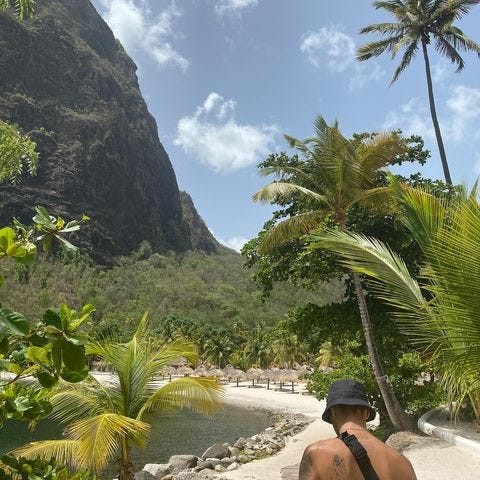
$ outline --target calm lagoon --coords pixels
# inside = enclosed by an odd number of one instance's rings
[[[262,410],[247,409],[230,405],[226,405],[209,418],[186,409],[164,416],[154,412],[144,419],[152,425],[149,442],[146,450],[134,450],[132,454],[135,467],[140,470],[145,463],[166,463],[171,455],[178,454],[193,454],[199,456],[210,446],[214,443],[234,442],[237,438],[251,436],[259,432],[274,423],[271,414]],[[34,431],[29,431],[25,424],[18,422],[8,422],[0,430],[0,455],[16,447],[32,441],[43,439],[61,438],[62,428],[58,425],[46,421],[40,423]]]

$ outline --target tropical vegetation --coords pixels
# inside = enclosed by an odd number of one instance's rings
[[[363,61],[376,57],[386,52],[390,53],[393,59],[403,49],[402,59],[393,76],[391,83],[395,82],[412,61],[421,46],[425,66],[430,110],[445,179],[448,184],[452,182],[436,110],[428,48],[433,39],[436,51],[457,66],[457,72],[462,70],[465,64],[460,52],[465,51],[471,51],[480,55],[480,45],[465,35],[454,23],[469,13],[469,12],[480,0],[389,0],[372,2],[376,9],[383,9],[395,17],[396,22],[374,24],[360,29],[361,34],[375,33],[385,37],[381,40],[373,41],[359,48],[357,56],[358,60]]]
[[[155,340],[149,329],[146,314],[140,322],[132,338],[127,343],[120,343],[111,339],[90,343],[87,347],[87,353],[106,363],[119,378],[112,384],[103,384],[91,377],[87,381],[77,384],[61,385],[51,398],[53,409],[52,418],[65,424],[65,439],[34,442],[14,452],[27,458],[54,458],[75,469],[87,469],[97,476],[114,458],[119,458],[119,480],[132,480],[135,472],[130,453],[132,444],[143,448],[148,440],[149,424],[144,421],[145,413],[154,410],[169,411],[173,408],[188,407],[203,413],[211,413],[220,399],[222,388],[213,378],[189,377],[177,378],[159,387],[158,379],[165,368],[180,357],[184,357],[191,363],[196,364],[197,356],[195,347],[190,343],[179,341],[162,344]]]
[[[455,400],[458,409],[465,397],[469,398],[477,420],[480,420],[479,347],[480,330],[479,307],[479,271],[478,258],[480,223],[480,208],[476,186],[469,192],[464,190],[452,198],[436,196],[426,190],[410,188],[391,177],[391,192],[400,207],[403,221],[414,237],[425,256],[420,282],[413,278],[402,258],[381,241],[358,234],[337,231],[314,236],[313,240],[318,245],[332,249],[342,256],[342,262],[350,268],[371,278],[369,287],[373,294],[389,305],[397,322],[418,348],[422,357],[431,370],[437,373],[451,400]]]
[[[267,231],[259,246],[263,251],[296,237],[300,237],[315,230],[330,221],[344,231],[348,229],[348,212],[354,208],[367,208],[385,201],[386,187],[378,186],[376,181],[382,169],[391,164],[401,155],[405,154],[407,145],[397,132],[348,139],[341,134],[337,122],[329,126],[323,117],[317,117],[315,124],[315,136],[302,141],[289,136],[285,136],[290,145],[300,152],[302,158],[295,157],[294,162],[284,163],[282,157],[273,158],[268,164],[260,165],[260,171],[263,175],[276,174],[279,178],[263,188],[253,196],[254,200],[285,204],[292,197],[300,197],[303,209],[276,223]],[[360,278],[354,271],[351,276],[360,314],[361,322],[368,351],[377,382],[391,421],[397,429],[410,429],[410,421],[397,399],[392,389],[379,356],[372,330],[372,325]]]

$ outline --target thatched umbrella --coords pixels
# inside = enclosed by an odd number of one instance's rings
[[[240,380],[244,380],[246,377],[246,373],[243,371],[239,369],[234,369],[234,371],[232,373],[232,378],[233,376],[236,380],[236,387],[239,387],[239,382]]]
[[[294,384],[297,380],[298,382],[298,373],[296,370],[288,369],[285,373],[285,380],[291,382],[291,392],[294,393]]]
[[[162,369],[162,375],[170,377],[169,378],[169,382],[171,382],[171,377],[176,373],[176,369],[172,366],[166,366],[166,367]]]
[[[255,385],[255,381],[256,379],[258,384],[258,381],[261,377],[263,373],[263,370],[253,367],[249,368],[246,373],[247,375],[247,379],[252,380],[252,387],[256,386]]]
[[[230,365],[225,366],[222,371],[223,371],[229,382],[234,376],[235,371],[235,369],[232,365],[228,364]]]
[[[267,390],[269,390],[270,382],[270,380],[274,378],[274,373],[272,369],[265,369],[262,374],[262,378],[267,380]]]
[[[201,365],[195,369],[193,373],[194,375],[202,377],[208,376],[208,369],[203,365]]]
[[[216,378],[218,380],[225,377],[227,375],[220,369],[216,368],[212,368],[208,370],[208,376]]]
[[[177,374],[182,375],[186,377],[190,376],[194,371],[191,367],[187,365],[184,365],[177,368]]]

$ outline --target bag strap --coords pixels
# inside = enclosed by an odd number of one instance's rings
[[[338,438],[344,442],[351,452],[356,460],[359,467],[365,479],[366,480],[380,480],[371,463],[366,450],[358,440],[356,436],[347,432],[342,432]]]

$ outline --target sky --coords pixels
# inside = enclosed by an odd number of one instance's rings
[[[159,137],[170,157],[180,188],[191,195],[199,213],[218,240],[236,250],[258,233],[273,211],[272,206],[253,203],[251,196],[271,180],[258,174],[256,165],[273,152],[288,151],[283,133],[303,140],[312,135],[315,116],[322,115],[330,123],[337,119],[345,136],[355,132],[383,131],[401,128],[404,134],[421,134],[432,155],[425,167],[402,167],[403,174],[419,171],[428,178],[443,178],[430,117],[423,59],[419,54],[395,84],[389,85],[399,60],[387,55],[362,63],[355,60],[356,48],[377,37],[358,34],[361,27],[374,23],[393,20],[384,12],[375,10],[369,0],[92,0],[94,5],[137,65],[140,88],[150,111],[157,121]],[[456,74],[455,67],[430,49],[430,55],[437,109],[453,181],[471,184],[480,173],[480,60],[474,53],[463,54],[467,68]],[[468,36],[480,43],[480,9],[478,5],[458,25]]]

